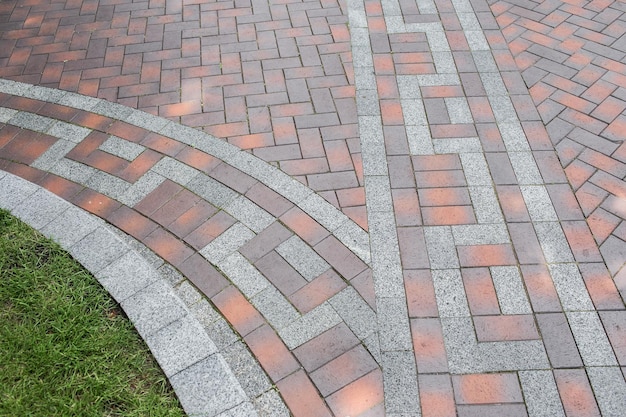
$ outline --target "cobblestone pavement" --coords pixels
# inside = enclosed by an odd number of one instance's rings
[[[0,204],[59,241],[120,301],[161,364],[190,415],[225,416],[623,416],[626,409],[626,267],[626,4],[622,1],[319,0],[151,1],[12,0],[0,2]]]

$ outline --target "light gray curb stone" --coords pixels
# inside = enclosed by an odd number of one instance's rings
[[[262,380],[268,379],[258,366],[248,365],[262,375],[255,376],[239,375],[239,380],[207,332],[206,323],[198,320],[198,309],[188,307],[178,294],[182,294],[197,307],[203,301],[193,288],[179,286],[177,292],[169,280],[150,262],[121,238],[120,233],[101,220],[42,188],[12,174],[0,170],[0,206],[56,241],[85,266],[118,301],[139,333],[145,340],[159,364],[168,377],[186,413],[190,416],[206,417],[223,416],[258,416],[257,410],[262,410],[262,415],[289,415],[286,407],[269,383],[258,385],[255,397],[248,397],[239,381]],[[213,324],[222,317],[212,310]]]

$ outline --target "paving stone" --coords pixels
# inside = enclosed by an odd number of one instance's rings
[[[179,393],[179,398],[186,412],[191,415],[205,415],[212,416],[232,408],[243,402],[246,397],[242,389],[233,376],[223,358],[216,354],[200,361],[170,378],[172,385]]]
[[[465,1],[369,2],[350,0],[342,4],[241,5],[202,9],[166,7],[162,17],[180,21],[163,25],[168,33],[182,21],[183,36],[160,37],[154,15],[143,26],[131,17],[126,46],[102,53],[98,69],[92,56],[106,38],[112,46],[120,42],[111,28],[128,17],[129,7],[97,4],[81,9],[81,18],[98,20],[90,41],[74,40],[70,52],[48,52],[69,44],[63,32],[47,26],[55,10],[20,6],[0,13],[12,24],[0,65],[4,77],[60,88],[56,89],[0,79],[0,123],[0,141],[11,141],[15,126],[59,137],[28,166],[3,158],[1,168],[46,185],[62,196],[68,193],[47,171],[89,187],[72,201],[105,217],[106,208],[97,209],[94,189],[125,204],[106,218],[132,235],[154,238],[158,213],[145,218],[131,210],[168,178],[188,187],[198,197],[231,214],[239,223],[216,238],[201,228],[185,240],[223,266],[275,328],[288,327],[289,344],[303,347],[347,323],[352,329],[334,335],[350,341],[338,351],[353,349],[359,339],[382,367],[342,386],[328,388],[326,403],[296,361],[270,372],[295,415],[421,415],[434,415],[450,403],[449,415],[561,415],[559,391],[567,414],[621,415],[626,391],[613,324],[599,320],[594,309],[622,312],[623,260],[620,198],[626,195],[621,167],[624,88],[622,5],[614,1],[581,4]],[[313,257],[351,283],[301,317],[289,301],[243,257],[255,262],[285,242],[287,235],[259,252],[250,250],[255,234],[274,230],[275,216],[317,252]],[[87,221],[77,209],[56,216],[57,205],[50,210],[32,222],[49,223],[44,230],[103,271],[118,299],[154,282],[149,268],[163,267],[163,261],[146,248],[131,246],[150,260],[143,266],[125,264],[138,281],[123,285],[116,275],[123,263],[117,239],[108,239],[100,222]],[[430,408],[432,389],[418,390],[417,382],[435,378],[418,368],[425,363],[409,343],[404,351],[391,350],[394,336],[410,334],[409,318],[441,322],[441,349],[448,355],[429,370],[471,380],[471,374],[503,375],[518,384],[513,395],[495,401],[454,404],[451,383],[437,385],[441,408]],[[137,165],[117,176],[64,157],[94,129],[138,143],[151,131],[191,147],[178,155],[172,150],[143,176],[128,175],[146,164],[136,143],[106,143],[104,149]],[[289,412],[277,392],[251,382],[244,391],[230,374],[222,385],[180,401],[203,415],[285,415]],[[178,274],[164,274],[215,337],[215,343],[248,370],[249,359],[229,324]],[[508,320],[535,311],[543,340],[477,342],[472,319],[485,323],[490,314]],[[193,255],[179,267],[200,290],[218,300],[228,281],[199,255]],[[550,367],[578,369],[585,380],[575,408],[565,392],[562,369],[552,377]],[[1,204],[26,210],[32,192],[3,181]],[[305,163],[311,157],[334,172],[309,172],[291,178],[278,169]],[[364,201],[346,207],[337,187],[365,187]],[[212,353],[217,371],[202,368],[198,378],[229,372],[219,354]],[[241,293],[228,286],[251,311],[278,344],[278,337]],[[584,240],[572,223],[585,221],[595,241]],[[225,161],[233,170],[214,171],[207,158]],[[457,161],[432,171],[430,157]],[[236,311],[222,303],[225,315],[240,329]],[[459,268],[478,259],[489,259],[487,267]],[[446,304],[451,293],[456,294],[461,314]],[[132,16],[148,12],[147,4],[133,4]],[[342,352],[306,368],[309,373],[339,356]],[[61,27],[78,29],[70,11]],[[401,199],[411,193],[412,207],[406,214]],[[408,154],[417,174],[406,178]],[[189,48],[201,35],[204,49]],[[455,190],[463,193],[437,195],[435,190]],[[44,22],[38,34],[28,22]],[[364,395],[376,404],[354,402]],[[442,113],[433,114],[430,103],[438,104]],[[166,149],[153,147],[154,160]],[[194,376],[185,386],[197,391]],[[281,360],[291,356],[282,344]],[[4,151],[22,143],[22,135]],[[343,148],[344,159],[331,152]],[[375,313],[376,302],[387,307]]]

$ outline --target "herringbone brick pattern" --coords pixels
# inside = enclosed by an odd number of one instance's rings
[[[282,170],[309,186],[365,228],[367,224],[365,212],[349,35],[344,5],[334,0],[292,1],[270,3],[263,1],[185,1],[181,0],[141,1],[44,1],[14,0],[0,4],[0,77],[82,93],[120,103],[202,129],[279,166]]]
[[[603,0],[579,1],[510,2],[504,1],[490,2],[492,11],[496,17],[543,122],[556,149],[561,163],[600,250],[612,273],[621,283],[626,277],[626,270],[621,269],[626,262],[626,245],[624,231],[626,187],[626,101],[626,6],[624,2]]]

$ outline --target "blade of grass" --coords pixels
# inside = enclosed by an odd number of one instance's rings
[[[183,411],[165,377],[142,340],[117,305],[95,279],[57,245],[43,237],[5,211],[0,211],[0,416],[184,416]]]

